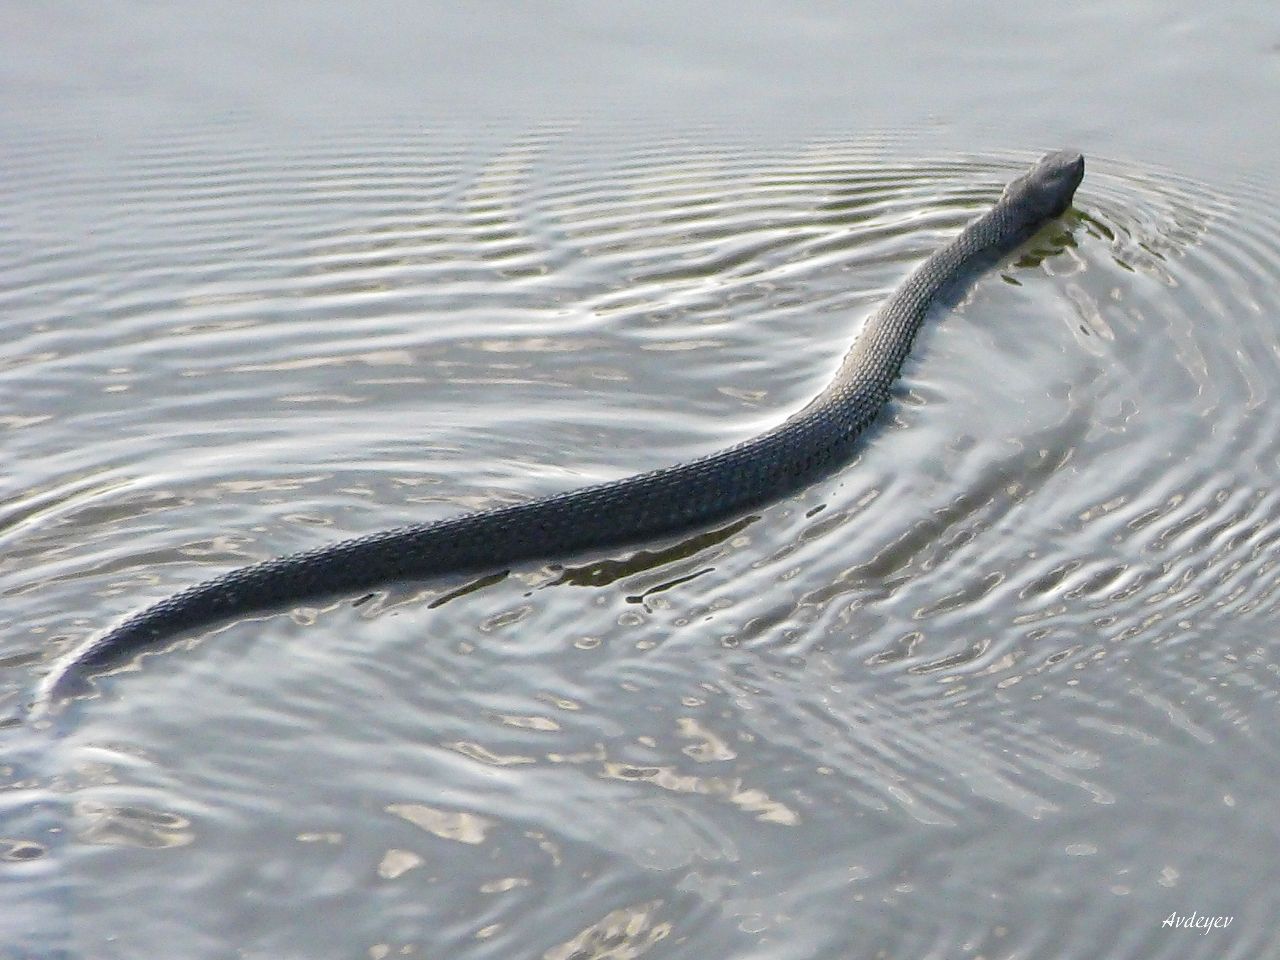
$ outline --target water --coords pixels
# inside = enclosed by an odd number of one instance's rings
[[[679,461],[751,436],[804,404],[829,379],[863,315],[1042,150],[1074,143],[1090,158],[1075,209],[929,323],[880,424],[851,467],[796,497],[697,536],[475,580],[446,579],[243,621],[140,661],[43,731],[17,721],[1,731],[8,770],[0,796],[0,941],[11,956],[586,957],[1255,957],[1276,955],[1277,597],[1277,239],[1274,130],[1257,123],[1280,33],[1269,10],[1212,19],[1188,8],[1045,7],[994,36],[1005,15],[826,9],[627,13],[563,6],[540,15],[384,7],[362,14],[239,11],[77,12],[55,32],[28,10],[4,42],[0,396],[0,685],[13,715],[53,656],[141,605],[236,564],[396,524],[522,500]],[[1233,920],[1207,935],[1160,925],[1191,912]]]

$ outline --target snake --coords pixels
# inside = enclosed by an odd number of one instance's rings
[[[375,532],[236,568],[152,604],[86,641],[55,662],[40,682],[33,707],[48,709],[92,691],[91,678],[177,636],[239,617],[314,599],[360,593],[398,581],[492,571],[523,562],[624,547],[721,522],[794,493],[848,463],[865,432],[889,400],[892,385],[931,306],[945,293],[969,282],[1069,208],[1084,174],[1084,156],[1071,149],[1049,153],[1004,188],[998,200],[918,265],[864,322],[831,382],[807,404],[773,428],[740,443],[682,463],[509,506]]]

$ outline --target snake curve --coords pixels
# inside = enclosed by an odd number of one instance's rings
[[[832,382],[803,408],[772,429],[736,445],[684,463],[511,506],[373,533],[234,569],[146,607],[61,657],[43,678],[33,706],[40,711],[85,692],[89,677],[178,634],[244,615],[323,596],[351,594],[393,581],[498,569],[519,562],[624,546],[724,520],[796,491],[848,462],[860,436],[887,402],[892,383],[932,302],[945,290],[970,280],[979,267],[1004,256],[1068,207],[1085,171],[1081,154],[1064,150],[1050,153],[1005,188],[999,200],[948,243],[924,260],[865,322]]]

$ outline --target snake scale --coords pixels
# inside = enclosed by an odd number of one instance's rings
[[[831,383],[803,408],[772,429],[742,443],[684,463],[507,507],[382,531],[234,569],[144,608],[60,658],[42,681],[34,706],[48,708],[85,691],[89,677],[178,634],[240,616],[320,597],[356,593],[390,582],[453,573],[491,571],[516,563],[616,547],[678,533],[723,520],[796,491],[848,461],[859,437],[887,402],[893,382],[930,307],[943,291],[972,279],[980,267],[1012,251],[1041,226],[1067,209],[1085,171],[1082,155],[1066,150],[1050,153],[1005,188],[998,202],[920,264],[867,320]]]

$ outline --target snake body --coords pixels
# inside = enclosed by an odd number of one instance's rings
[[[878,415],[929,307],[943,291],[972,278],[979,267],[1009,253],[1048,220],[1065,212],[1084,173],[1083,156],[1069,150],[1050,153],[1006,187],[998,202],[917,267],[866,322],[831,383],[806,406],[770,430],[735,446],[677,465],[512,506],[378,532],[235,569],[155,603],[80,646],[54,665],[41,685],[36,704],[53,704],[83,692],[88,677],[178,634],[240,616],[320,597],[356,593],[390,582],[453,573],[486,571],[525,561],[622,546],[707,525],[792,493],[835,469],[850,458],[860,435]]]

